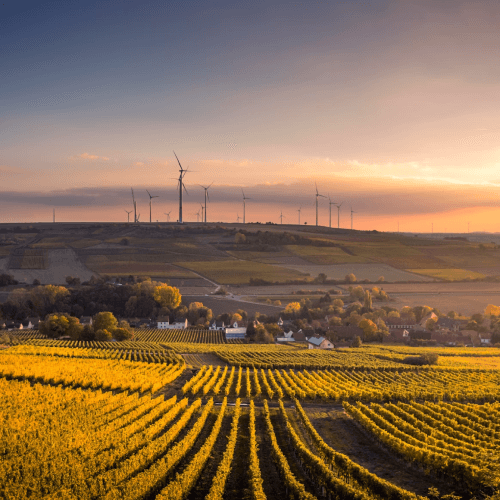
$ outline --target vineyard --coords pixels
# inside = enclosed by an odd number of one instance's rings
[[[413,366],[402,363],[399,356],[416,353],[381,346],[341,352],[310,351],[292,346],[173,342],[147,337],[130,342],[89,342],[26,338],[22,343],[0,351],[1,434],[0,489],[2,498],[154,499],[211,499],[254,498],[418,500],[426,498],[486,498],[500,489],[500,370],[477,367]],[[361,445],[359,454],[353,447],[353,435]],[[376,468],[369,462],[379,456]],[[458,351],[456,359],[468,358]]]

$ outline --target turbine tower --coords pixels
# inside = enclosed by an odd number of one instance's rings
[[[209,186],[205,187],[205,186],[200,185],[205,191],[204,210],[204,221],[206,224],[207,220],[206,216],[207,210],[207,198],[209,202],[209,199],[208,190],[211,186],[214,183],[212,182]],[[203,221],[203,211],[202,213],[202,223]]]
[[[282,226],[282,220],[285,216],[284,217],[281,210],[280,215],[280,223]]]
[[[129,211],[125,210],[125,213],[126,211],[128,218],[127,216],[127,221],[129,224],[130,220],[130,215],[132,212],[133,211]]]
[[[146,190],[149,196],[150,200],[149,204],[150,212],[150,224],[152,221],[152,199],[160,196],[157,196],[159,195],[153,196],[151,195],[148,190]]]
[[[319,194],[316,182],[315,184],[316,190],[316,199],[315,203],[316,205],[316,226],[318,226],[318,198],[321,197],[327,198],[323,195]]]
[[[137,212],[136,203],[134,195],[133,188],[131,188],[133,202],[134,216],[134,223],[138,222]]]
[[[334,202],[332,202],[330,196],[329,199],[329,226],[331,229],[332,225],[332,208],[331,210],[332,205],[338,205]]]
[[[353,214],[357,212],[355,212],[353,211],[351,206],[351,230],[353,230]]]
[[[201,219],[203,223],[204,220],[204,208],[203,204],[200,204],[201,208]],[[205,221],[206,223],[206,220]]]
[[[338,228],[340,228],[340,207],[342,206],[343,202],[339,204],[336,204],[338,212]]]
[[[167,215],[167,222],[171,221],[170,220],[170,215],[171,211],[167,213],[163,213],[166,215]]]
[[[182,219],[182,204],[183,188],[187,195],[187,193],[188,193],[183,182],[183,179],[185,175],[188,171],[188,169],[184,170],[174,150],[174,154],[178,162],[180,168],[179,171],[178,188],[179,186],[179,220],[178,222],[182,224],[183,220]]]
[[[298,223],[300,227],[300,221],[301,207],[297,210],[298,212]]]
[[[246,222],[246,221],[245,214],[246,216],[245,207],[245,201],[252,198],[245,197],[245,195],[243,190],[242,188],[243,200],[243,224],[247,223]]]

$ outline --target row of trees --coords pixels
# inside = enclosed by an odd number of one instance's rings
[[[93,318],[92,324],[82,325],[78,318],[65,313],[59,313],[49,314],[44,321],[41,321],[39,325],[39,331],[50,338],[69,337],[73,340],[82,340],[89,341],[93,340],[102,341],[108,341],[113,339],[121,341],[133,338],[133,332],[128,323],[124,320],[120,321],[110,312],[99,312]]]
[[[17,288],[12,291],[7,301],[1,305],[1,313],[4,319],[21,320],[34,316],[44,317],[48,314],[59,312],[78,317],[85,316],[93,316],[99,312],[110,311],[116,316],[127,317],[144,317],[171,316],[173,321],[175,316],[187,315],[189,309],[181,309],[181,294],[177,288],[171,287],[166,284],[149,280],[134,284],[119,286],[111,284],[103,284],[95,286],[82,286],[74,288],[53,285],[35,286],[29,289],[25,288]]]

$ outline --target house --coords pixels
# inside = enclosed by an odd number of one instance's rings
[[[79,320],[81,325],[85,326],[86,325],[87,325],[91,326],[93,323],[92,316],[82,316]]]
[[[410,340],[410,331],[407,329],[402,330],[400,329],[393,329],[390,333],[388,340],[395,342],[406,343]]]
[[[299,330],[299,331],[292,334],[291,339],[292,337],[294,341],[299,342],[306,342],[307,340],[306,336],[305,335],[302,331],[303,330]]]
[[[432,312],[422,318],[418,324],[422,327],[424,327],[425,329],[428,320],[431,319],[435,321],[438,321],[439,318],[438,317],[434,312]]]
[[[161,318],[164,320],[162,322],[158,321],[157,326],[158,329],[186,329],[188,326],[188,320],[186,319],[178,319],[176,318],[173,323],[170,324],[169,321],[165,321],[165,318]],[[162,326],[160,328],[160,322]]]
[[[446,317],[440,317],[437,321],[436,326],[440,328],[441,329],[447,329],[451,331],[457,332],[459,331],[462,324],[464,324],[464,321],[460,320],[458,320]]]
[[[397,330],[410,330],[416,328],[416,321],[409,319],[400,318],[396,317],[387,317],[384,321],[390,332]]]
[[[323,337],[309,337],[311,338],[307,339],[308,349],[333,349],[334,347],[332,343],[328,340]]]
[[[246,335],[247,328],[243,326],[238,326],[238,322],[234,322],[233,325],[224,329],[226,339],[229,339],[244,338]]]
[[[40,323],[40,319],[34,316],[30,318],[26,318],[26,321],[28,321],[28,325],[27,328],[38,328],[38,326]]]
[[[492,335],[489,333],[479,333],[480,344],[483,346],[487,346],[492,345]]]
[[[218,321],[214,320],[209,326],[209,330],[214,331],[224,331],[226,327],[223,321]]]
[[[170,325],[170,320],[168,316],[157,317],[157,328],[160,329],[168,329]]]

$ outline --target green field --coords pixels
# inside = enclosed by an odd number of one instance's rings
[[[408,271],[414,273],[441,279],[451,281],[458,281],[470,279],[484,279],[485,275],[475,272],[462,269],[408,269]]]
[[[297,245],[288,245],[286,248],[293,254],[298,256],[311,263],[316,264],[326,264],[359,263],[364,263],[372,261],[367,256],[359,255],[350,255],[338,247],[321,247]]]
[[[224,260],[226,261],[178,262],[178,265],[194,271],[221,284],[245,284],[249,283],[251,278],[272,281],[282,281],[298,279],[304,279],[306,275],[297,271],[262,263],[248,261],[230,260]]]

